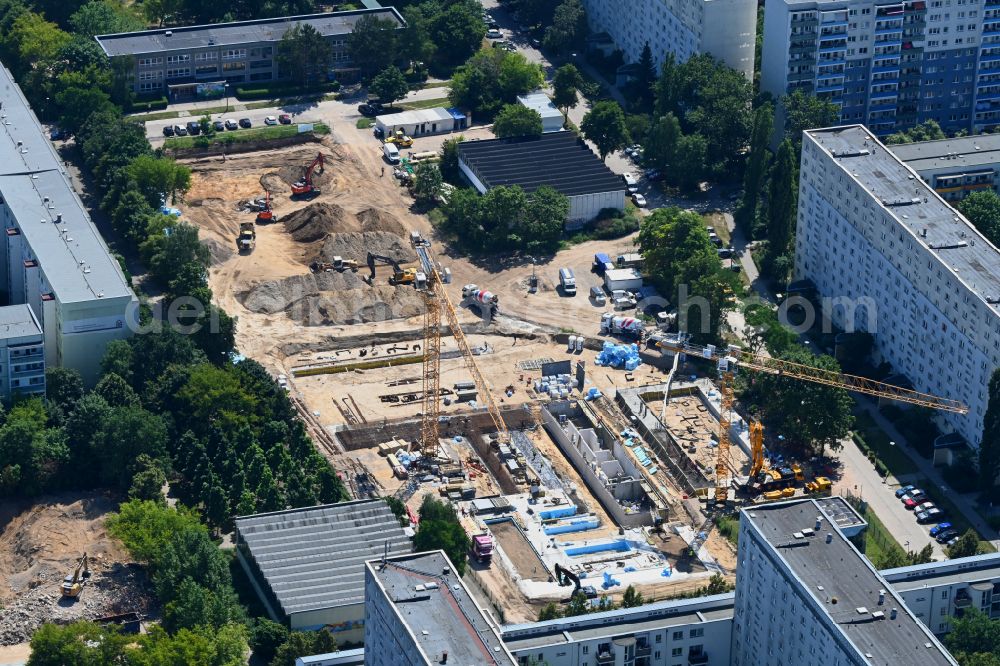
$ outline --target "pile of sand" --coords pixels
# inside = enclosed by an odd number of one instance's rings
[[[239,300],[249,311],[265,314],[282,312],[295,321],[308,326],[361,323],[411,317],[423,312],[422,296],[411,286],[392,286],[381,284],[371,287],[364,283],[360,273],[346,272],[329,272],[290,277],[278,280],[265,281],[238,295]]]
[[[391,233],[403,237],[409,236],[407,230],[403,224],[394,216],[386,211],[378,208],[370,207],[357,212],[356,216],[361,225],[361,231],[374,232],[378,231]]]
[[[368,231],[364,232],[339,233],[328,236],[323,244],[318,257],[318,261],[332,262],[334,256],[338,256],[348,259],[353,259],[364,265],[366,261],[368,252],[392,258],[402,264],[414,262],[417,258],[415,252],[408,242],[398,235],[381,231]]]
[[[322,240],[331,234],[360,231],[360,223],[339,205],[327,203],[314,203],[287,215],[282,220],[286,230],[296,242],[311,243]]]

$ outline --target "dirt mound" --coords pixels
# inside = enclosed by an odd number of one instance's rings
[[[264,282],[237,296],[243,305],[252,312],[267,314],[282,312],[299,323],[310,326],[359,323],[411,317],[423,312],[423,300],[412,286],[399,286],[379,285],[371,287],[364,283],[361,274],[348,271],[343,273],[331,272],[298,276]]]
[[[289,189],[292,184],[304,177],[311,160],[300,164],[288,165],[280,167],[277,171],[272,174],[266,174],[266,176],[276,175],[285,185]],[[312,178],[313,184],[320,188],[331,183],[335,172],[332,163],[336,161],[342,161],[343,157],[339,155],[333,156],[324,154],[324,166],[321,170],[318,166],[313,172]]]
[[[321,261],[331,262],[334,256],[354,259],[363,264],[366,260],[368,252],[393,258],[400,263],[407,263],[417,261],[415,252],[405,239],[395,234],[383,231],[367,231],[365,232],[339,233],[328,236],[323,244],[319,257]]]
[[[291,191],[290,182],[286,182],[279,173],[274,172],[264,174],[260,178],[260,185],[266,190],[271,192],[272,196],[281,193],[288,193]]]
[[[285,228],[296,242],[310,243],[322,240],[331,234],[359,231],[360,227],[358,221],[341,207],[335,204],[325,203],[314,203],[283,217]]]
[[[216,265],[221,264],[228,260],[236,252],[232,247],[212,238],[205,238],[200,241],[210,250],[211,265]]]
[[[361,224],[361,230],[367,232],[374,232],[378,231],[391,233],[405,238],[408,234],[406,227],[394,216],[386,211],[375,207],[369,207],[358,212],[356,216]]]

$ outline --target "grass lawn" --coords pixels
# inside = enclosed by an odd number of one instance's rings
[[[426,82],[420,85],[420,89],[443,88],[450,87],[452,81],[448,80],[449,81],[442,81]]]
[[[164,149],[186,149],[202,145],[229,144],[253,141],[262,141],[286,138],[298,134],[298,127],[294,125],[278,125],[224,133],[218,133],[213,137],[196,136],[178,137],[167,139],[164,143]],[[330,133],[329,126],[318,122],[314,127],[313,134],[324,135]],[[207,137],[209,144],[203,143]]]
[[[918,469],[910,457],[898,447],[890,444],[890,439],[867,413],[863,412],[856,417],[855,430],[882,461],[892,474],[896,476],[916,473]]]
[[[374,119],[370,118],[360,118],[356,123],[356,128],[361,129],[366,129],[372,127],[375,123]]]
[[[864,513],[864,517],[869,524],[865,534],[865,554],[876,568],[881,568],[891,551],[898,550],[900,554],[905,554],[904,549],[887,530],[869,506]]]
[[[400,109],[405,110],[427,109],[439,107],[446,107],[450,106],[450,100],[446,97],[442,97],[440,98],[435,98],[409,103],[399,103],[395,105]],[[388,113],[392,113],[392,109],[388,109]]]
[[[178,118],[178,112],[174,111],[162,111],[152,113],[128,116],[129,119],[141,122],[151,121],[170,118]]]
[[[725,246],[729,246],[731,238],[730,232],[727,227],[724,215],[720,212],[716,211],[712,211],[702,215],[706,226],[713,226],[716,233],[722,241]]]

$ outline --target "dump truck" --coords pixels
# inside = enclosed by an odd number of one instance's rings
[[[601,319],[601,332],[606,334],[617,335],[634,338],[640,338],[645,329],[645,325],[641,320],[634,318],[614,315],[613,313],[604,313]]]
[[[820,476],[811,481],[806,483],[804,487],[806,492],[812,494],[819,494],[830,495],[832,488],[832,483],[830,479],[826,477]]]
[[[478,562],[487,566],[490,565],[494,548],[493,536],[487,532],[483,532],[472,536],[471,555]]]
[[[254,251],[256,235],[253,222],[240,222],[240,232],[237,239],[237,250],[241,253]]]
[[[84,553],[78,561],[77,565],[72,574],[67,575],[61,585],[61,593],[64,598],[76,599],[89,579],[91,575],[89,568],[89,561],[87,553]]]

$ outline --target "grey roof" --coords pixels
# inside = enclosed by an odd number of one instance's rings
[[[410,542],[386,503],[376,499],[261,514],[235,519],[238,543],[249,551],[249,560],[254,564],[286,615],[313,610],[364,602],[364,561],[383,554],[387,543],[390,556],[412,551]]]
[[[956,662],[934,637],[932,633],[913,615],[890,585],[838,530],[830,530],[832,541],[828,544],[821,533],[799,538],[794,535],[812,526],[820,508],[812,499],[757,506],[742,511],[743,517],[771,548],[772,556],[783,562],[797,579],[803,594],[808,594],[841,634],[854,646],[859,655],[871,654],[867,662],[874,664],[918,664],[922,666],[945,665],[953,666]],[[869,613],[858,613],[861,608],[886,612],[886,620],[874,620]],[[878,590],[886,590],[891,598],[880,608],[877,604]],[[890,607],[900,609],[895,620],[888,620]]]
[[[374,15],[381,19],[395,21],[398,27],[403,27],[406,23],[394,7],[294,16],[214,24],[168,28],[95,36],[96,40],[108,56],[137,55],[220,46],[242,45],[260,42],[278,42],[287,30],[295,24],[309,24],[324,36],[334,36],[350,34],[358,20],[364,15]]]
[[[834,495],[829,497],[821,498],[815,500],[816,503],[827,517],[835,522],[837,526],[843,530],[867,525],[867,523],[847,501],[842,497]]]
[[[134,297],[120,269],[72,187],[61,160],[9,71],[0,65],[0,195],[13,212],[18,226],[56,297],[62,303],[89,301],[101,298]]]
[[[389,559],[384,566],[378,561],[368,562],[369,570],[381,585],[404,625],[409,629],[425,656],[437,662],[443,652],[448,652],[448,662],[464,666],[494,664],[502,666],[515,666],[516,662],[501,640],[499,631],[476,604],[442,551],[432,551],[408,556]],[[415,589],[430,584],[437,584],[435,589]],[[444,575],[445,568],[452,572]]]
[[[6,339],[35,336],[40,336],[42,332],[38,322],[31,308],[26,304],[19,304],[0,307],[0,338]]]
[[[454,121],[453,117],[445,107],[435,107],[428,109],[420,109],[380,115],[376,117],[376,121],[385,126],[401,126],[424,123],[431,123],[440,121],[449,122]]]
[[[971,584],[979,581],[1000,580],[1000,553],[989,553],[969,557],[897,568],[881,571],[882,575],[889,581],[896,590],[911,590],[928,586],[961,583]]]
[[[854,125],[836,128],[806,131],[821,147],[835,157],[835,163],[863,186],[908,233],[913,242],[923,246],[980,297],[994,308],[1000,310],[1000,252],[970,223],[947,203],[909,168],[892,154],[862,125]]]
[[[909,166],[919,172],[969,168],[973,169],[1000,164],[1000,134],[985,134],[956,138],[887,146],[889,150]]]
[[[562,117],[562,112],[556,107],[548,96],[544,92],[539,90],[518,97],[518,102],[524,106],[539,113],[542,118]]]
[[[477,176],[487,188],[518,185],[529,193],[546,184],[567,196],[608,192],[625,191],[625,185],[574,132],[550,132],[538,137],[520,137],[516,138],[468,141],[459,144],[459,157]]]

